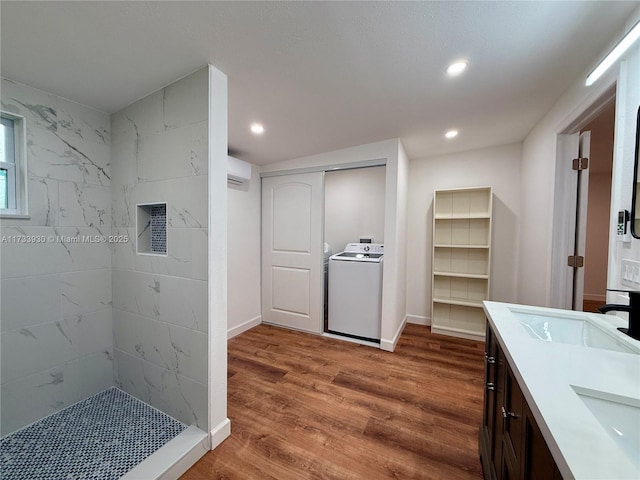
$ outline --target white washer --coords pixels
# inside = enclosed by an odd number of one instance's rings
[[[384,248],[383,244],[355,243],[349,243],[343,252],[331,256],[329,263],[329,299],[328,332],[379,343],[381,334],[381,311],[383,260]]]

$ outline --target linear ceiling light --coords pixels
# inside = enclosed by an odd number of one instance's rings
[[[640,21],[638,21],[624,37],[618,43],[613,49],[587,77],[585,84],[586,86],[590,86],[602,76],[610,66],[614,64],[637,39],[640,38]]]

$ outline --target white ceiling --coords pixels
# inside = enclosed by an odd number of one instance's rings
[[[621,32],[637,2],[586,1],[490,2],[64,2],[0,2],[2,75],[110,113],[114,112],[210,62],[229,76],[229,147],[239,157],[259,165],[400,136],[410,158],[520,141],[576,77],[592,66],[594,60]],[[456,79],[447,78],[443,71],[450,61],[460,58],[469,59],[468,73]],[[267,128],[262,138],[251,135],[247,126],[258,119]],[[453,126],[461,132],[454,141],[444,140],[442,133]]]

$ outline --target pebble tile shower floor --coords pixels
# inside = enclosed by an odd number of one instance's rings
[[[0,475],[1,479],[22,480],[116,480],[185,429],[185,425],[116,388],[112,387],[43,419],[25,428],[0,439]]]

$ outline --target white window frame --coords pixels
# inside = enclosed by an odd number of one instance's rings
[[[24,117],[8,112],[0,111],[0,116],[12,120],[13,124],[14,138],[13,137],[14,162],[4,162],[0,160],[0,168],[7,171],[7,182],[8,208],[0,209],[0,218],[29,218],[28,213],[28,199],[27,195],[28,191],[26,123]]]

